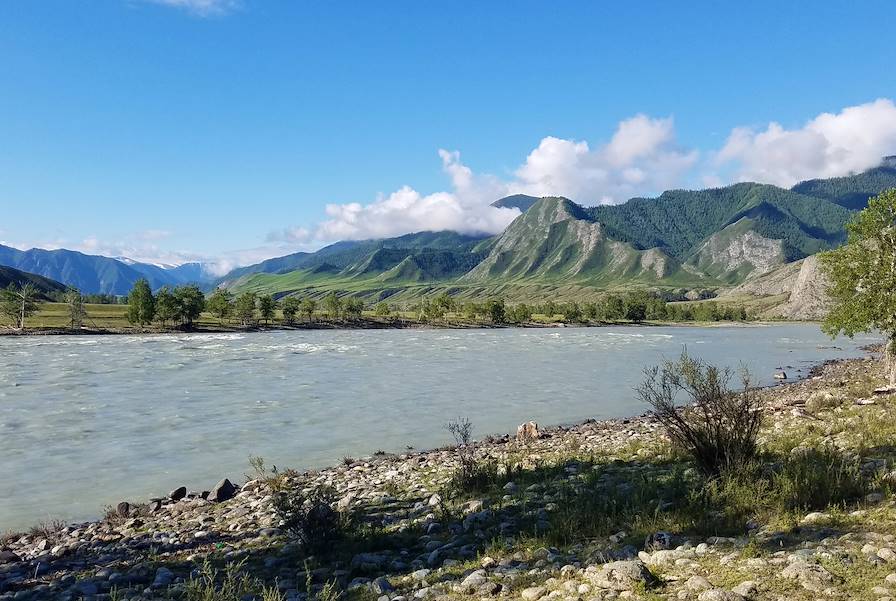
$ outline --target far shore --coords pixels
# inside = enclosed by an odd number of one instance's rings
[[[324,320],[292,324],[274,324],[245,327],[223,325],[217,326],[206,323],[189,328],[180,327],[114,328],[88,327],[77,328],[37,327],[20,330],[0,327],[0,336],[90,335],[129,335],[192,334],[256,333],[278,331],[418,329],[436,330],[505,329],[519,328],[524,329],[625,327],[709,327],[732,326],[767,326],[796,323],[809,324],[820,322],[809,320],[704,321],[673,321],[607,322],[599,321],[580,323],[552,322],[541,322],[535,321],[518,324],[512,323],[496,324],[485,322],[424,322],[406,319],[377,319],[363,318],[358,320],[334,322]]]

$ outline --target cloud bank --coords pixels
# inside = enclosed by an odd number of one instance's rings
[[[735,165],[735,181],[755,181],[788,187],[807,179],[836,177],[862,171],[877,165],[885,155],[893,154],[896,149],[896,106],[891,99],[879,99],[873,102],[845,108],[838,113],[822,113],[798,129],[787,129],[773,121],[763,130],[740,127],[733,130],[715,159],[716,165]]]

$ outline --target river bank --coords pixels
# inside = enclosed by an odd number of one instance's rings
[[[194,596],[203,562],[240,564],[238,571],[247,575],[245,595],[267,583],[267,599],[304,599],[307,580],[316,599],[327,582],[348,597],[397,600],[506,598],[541,599],[780,599],[881,599],[892,595],[896,581],[896,516],[892,495],[896,425],[896,395],[875,396],[872,391],[882,382],[879,363],[869,358],[827,363],[803,381],[763,390],[766,419],[761,441],[764,449],[780,461],[829,448],[861,486],[835,501],[817,499],[792,507],[764,506],[757,497],[738,500],[747,510],[720,507],[733,521],[704,510],[698,517],[688,512],[693,500],[677,489],[694,476],[685,460],[669,450],[658,425],[648,416],[541,429],[535,437],[498,436],[475,443],[475,460],[506,468],[494,481],[478,491],[452,491],[450,483],[461,459],[455,448],[348,459],[336,467],[302,473],[261,471],[250,478],[222,481],[207,494],[178,487],[163,498],[116,504],[102,521],[71,525],[43,524],[22,535],[5,535],[0,544],[0,599],[125,599],[226,598]],[[310,558],[280,525],[270,488],[273,482],[295,489],[333,489],[336,510],[352,512],[363,528],[327,552]],[[628,513],[589,512],[586,499],[618,498],[634,503]]]
[[[491,329],[519,328],[524,329],[624,327],[710,327],[740,325],[771,325],[793,323],[818,323],[811,320],[760,320],[738,321],[667,321],[615,322],[593,321],[589,322],[539,321],[495,324],[488,322],[471,322],[453,321],[445,322],[402,319],[363,319],[336,322],[321,320],[309,323],[281,324],[248,327],[204,324],[189,328],[176,327],[114,328],[85,327],[79,328],[41,327],[19,330],[0,327],[0,336],[47,336],[69,335],[84,336],[97,335],[101,336],[179,334],[213,334],[333,330],[388,330],[393,329],[450,330]]]

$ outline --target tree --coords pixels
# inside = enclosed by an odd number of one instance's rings
[[[270,324],[274,317],[277,306],[276,300],[269,294],[258,296],[258,306],[261,317],[265,322],[266,324]]]
[[[615,321],[621,319],[625,313],[625,307],[622,298],[616,295],[611,295],[605,299],[602,307],[604,318],[608,321]]]
[[[343,302],[335,292],[330,292],[324,299],[323,304],[325,309],[329,314],[331,318],[335,320],[339,318],[342,312]]]
[[[387,317],[391,314],[391,310],[389,306],[386,302],[380,301],[375,307],[374,312],[375,316],[380,317]]]
[[[237,297],[234,304],[234,308],[237,319],[239,319],[241,325],[246,326],[253,324],[255,320],[256,303],[257,295],[253,292],[245,292]]]
[[[351,320],[360,319],[362,315],[364,307],[364,303],[361,299],[352,297],[346,300],[344,304],[344,313],[347,318]]]
[[[205,308],[205,297],[200,288],[196,285],[176,286],[174,293],[177,301],[179,316],[182,324],[188,329],[192,328],[193,322],[198,319]]]
[[[505,323],[506,319],[505,305],[503,300],[497,299],[499,300],[490,300],[487,304],[487,313],[492,323],[497,324]]]
[[[851,337],[857,333],[878,329],[888,338],[884,356],[890,389],[896,388],[896,187],[870,199],[867,207],[860,212],[847,224],[848,242],[839,248],[820,255],[821,263],[831,281],[827,290],[834,303],[824,322],[823,329],[832,336],[842,333]]]
[[[152,322],[155,315],[155,300],[146,278],[140,278],[134,285],[128,296],[128,310],[127,315],[128,321],[132,324],[136,324],[142,327]]]
[[[26,283],[20,287],[16,287],[14,283],[10,283],[8,287],[2,291],[2,298],[0,298],[0,311],[5,315],[12,320],[14,328],[21,330],[24,329],[26,319],[31,316],[37,311],[39,304],[37,297],[37,289],[30,283]]]
[[[64,301],[66,304],[69,312],[70,326],[73,329],[80,328],[86,315],[83,296],[77,288],[69,287],[64,294]]]
[[[306,315],[307,319],[309,322],[313,321],[314,312],[315,312],[317,305],[316,301],[310,298],[302,299],[301,306],[301,310],[302,314]]]
[[[222,288],[217,288],[208,298],[206,302],[206,309],[218,318],[221,323],[222,323],[233,314],[233,295],[229,290]]]
[[[285,321],[290,324],[294,323],[297,315],[301,309],[301,301],[299,298],[290,296],[283,299],[280,304],[283,315]]]
[[[169,286],[164,286],[157,291],[155,298],[155,318],[160,322],[163,327],[169,322],[173,323],[178,320],[180,312],[178,301],[174,292]]]
[[[647,310],[647,299],[646,295],[639,293],[631,293],[626,298],[624,302],[624,315],[626,319],[635,322],[641,322],[646,318]]]

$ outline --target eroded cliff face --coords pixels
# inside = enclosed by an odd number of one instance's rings
[[[820,265],[817,255],[813,255],[802,260],[801,265],[793,284],[788,301],[775,309],[776,316],[790,319],[807,320],[823,319],[830,307],[831,300],[826,291],[829,284],[827,277]]]
[[[783,246],[783,241],[764,237],[753,230],[749,219],[744,218],[718,232],[707,239],[694,256],[692,262],[698,269],[711,275],[738,274],[742,276],[766,273],[786,262]]]
[[[759,317],[770,318],[781,318],[799,320],[818,320],[824,318],[830,307],[830,299],[826,292],[828,280],[819,262],[817,254],[804,259],[783,265],[757,277],[750,278],[742,284],[723,293],[721,297],[736,297],[747,295],[762,297],[788,295],[784,302],[762,312]]]

